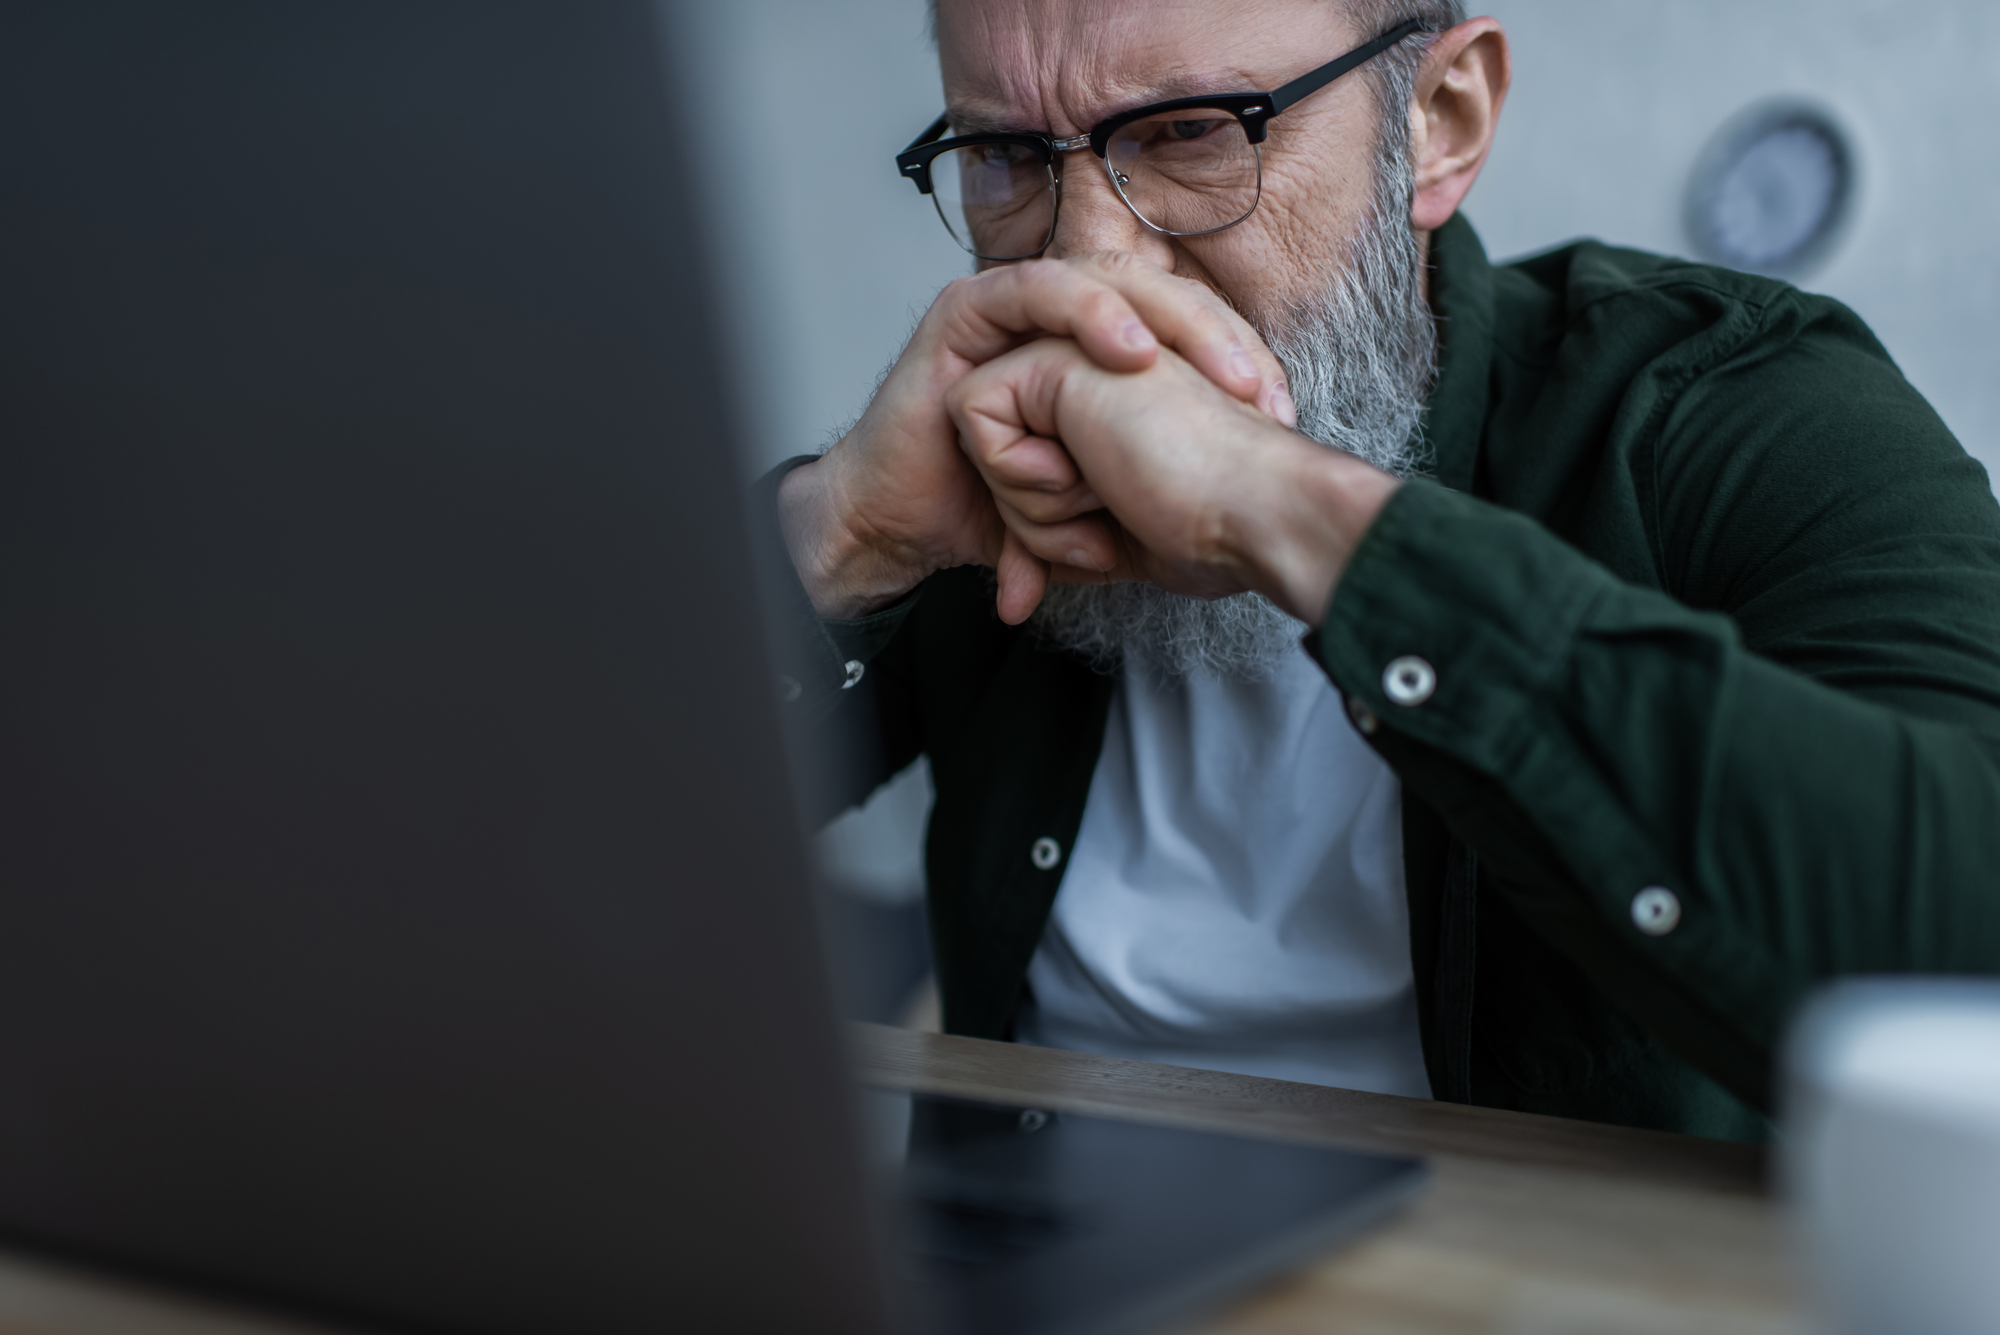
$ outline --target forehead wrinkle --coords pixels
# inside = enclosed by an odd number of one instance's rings
[[[1109,116],[1154,102],[1195,95],[1265,91],[1249,72],[1225,58],[1229,45],[1214,18],[1190,31],[1184,23],[1152,37],[1143,8],[1125,10],[1107,20],[1101,11],[1089,22],[1048,22],[1059,5],[1032,0],[1018,9],[975,7],[953,43],[963,57],[977,51],[977,59],[947,60],[947,108],[953,125],[962,130],[1071,133],[1087,130]],[[1189,60],[1189,50],[1215,49],[1222,59]]]
[[[1269,92],[1242,68],[1230,67],[1210,74],[1178,69],[1143,85],[1128,81],[1124,90],[1110,87],[1088,95],[1078,93],[1058,98],[1075,119],[1068,122],[1082,131],[1123,112],[1159,102],[1195,96]],[[1024,115],[1002,99],[975,95],[951,100],[946,109],[951,125],[960,132],[1049,132],[1054,119],[1045,112],[1040,116]],[[1033,98],[1046,108],[1047,98]]]

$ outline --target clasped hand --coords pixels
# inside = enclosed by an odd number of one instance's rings
[[[888,604],[936,570],[969,563],[997,569],[1001,619],[1018,624],[1034,610],[1049,583],[1141,578],[1189,596],[1212,597],[1256,589],[1302,620],[1318,621],[1349,554],[1397,484],[1391,477],[1292,432],[1293,410],[1280,365],[1246,322],[1207,289],[1126,255],[1012,265],[953,283],[941,293],[856,426],[822,458],[789,474],[780,489],[781,518],[794,562],[821,615],[848,618]]]

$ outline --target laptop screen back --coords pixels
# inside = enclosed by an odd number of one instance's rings
[[[650,3],[51,3],[0,13],[0,112],[9,128],[0,195],[0,1029],[0,1228],[8,1237],[398,1325],[484,1331],[877,1330],[881,1299],[751,594],[697,201],[677,127],[660,14]]]

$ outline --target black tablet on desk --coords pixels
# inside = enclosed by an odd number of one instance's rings
[[[1283,1268],[1310,1259],[1402,1202],[1425,1181],[1421,1166],[1410,1160],[1043,1110],[877,1091],[870,1096],[873,1116],[908,1125],[900,1175],[905,1274],[925,1326],[966,1335],[1104,1335],[1151,1330],[1214,1304]]]
[[[1414,1163],[1006,1109],[923,1103],[889,1169],[915,1204],[883,1209],[841,1063],[754,606],[698,184],[680,132],[672,8],[648,3],[61,3],[10,4],[0,16],[0,105],[10,128],[0,195],[0,805],[0,1237],[27,1246],[386,1330],[470,1332],[877,1332],[907,1321],[984,1333],[1135,1329],[1264,1273],[1402,1198],[1420,1175]]]

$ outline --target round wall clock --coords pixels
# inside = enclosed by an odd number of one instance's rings
[[[1686,219],[1697,253],[1710,262],[1758,273],[1795,278],[1825,258],[1842,227],[1854,192],[1854,155],[1846,136],[1829,113],[1810,104],[1780,100],[1754,105],[1722,128],[1701,155],[1689,185]]]

